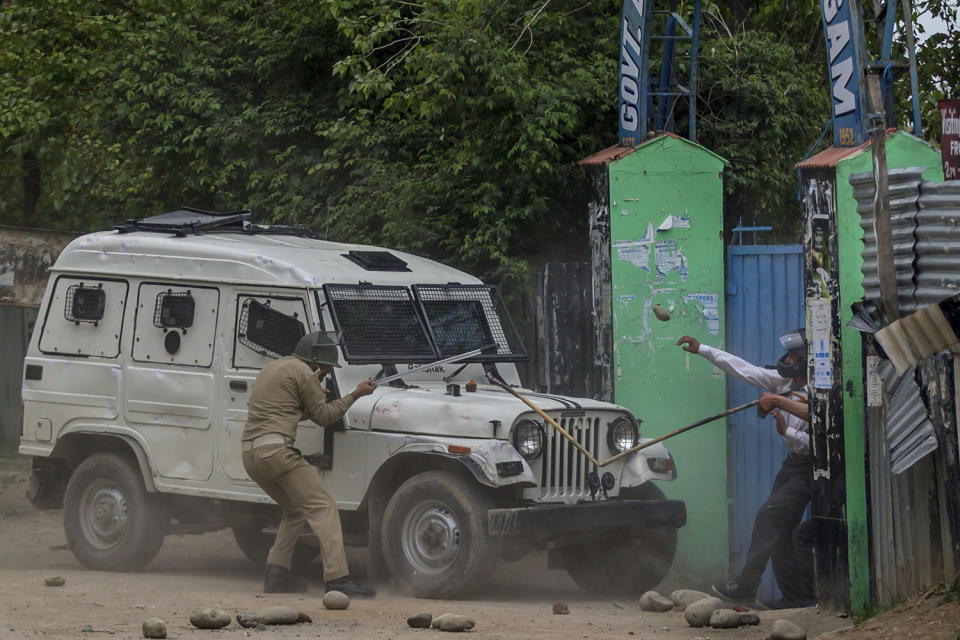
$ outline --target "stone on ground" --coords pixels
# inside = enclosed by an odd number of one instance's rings
[[[806,640],[807,636],[806,632],[794,623],[785,619],[779,619],[775,621],[770,637],[773,640]]]
[[[255,628],[259,623],[259,619],[256,613],[246,612],[248,613],[237,613],[236,619],[239,625],[244,628]]]
[[[218,629],[226,626],[231,622],[231,618],[224,610],[217,608],[207,608],[193,612],[190,616],[190,622],[196,627],[202,629]]]
[[[682,610],[694,602],[711,597],[709,594],[696,590],[680,589],[672,592],[670,597],[674,604]]]
[[[740,612],[740,625],[757,625],[760,623],[760,619],[758,615],[754,613],[750,612]]]
[[[324,594],[323,601],[324,607],[329,610],[343,610],[348,608],[350,604],[350,599],[348,595],[339,591],[333,590]]]
[[[417,628],[430,628],[432,620],[432,614],[429,612],[420,612],[408,617],[407,622],[410,627]]]
[[[297,623],[312,623],[312,617],[307,613],[302,611],[298,611],[298,618]]]
[[[269,625],[279,625],[294,624],[298,622],[300,617],[300,611],[287,606],[272,606],[257,610],[256,617],[260,624]]]
[[[567,604],[562,602],[554,602],[552,608],[553,614],[569,614],[570,612],[569,608]]]
[[[641,610],[646,611],[661,612],[670,611],[674,606],[674,602],[670,599],[662,595],[655,591],[647,591],[640,598],[639,603]]]
[[[709,621],[709,625],[714,628],[721,628],[725,629],[738,627],[741,623],[741,614],[731,609],[716,609],[711,615]]]
[[[433,619],[431,626],[442,631],[464,631],[472,629],[476,624],[474,620],[466,616],[450,613],[446,613]]]
[[[709,624],[713,612],[723,606],[723,601],[718,598],[708,596],[693,603],[686,607],[684,611],[684,618],[691,627],[701,627]]]
[[[45,578],[44,583],[46,586],[55,587],[63,586],[65,583],[65,579],[60,576],[53,576],[51,577]]]
[[[159,618],[154,617],[146,620],[142,623],[142,629],[143,637],[149,639],[167,639],[167,628],[165,622]]]

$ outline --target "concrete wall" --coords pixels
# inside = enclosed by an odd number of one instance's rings
[[[655,437],[726,409],[724,376],[702,357],[685,353],[674,344],[680,335],[691,334],[707,344],[722,347],[724,332],[724,247],[722,237],[722,171],[725,161],[700,146],[672,136],[660,136],[609,165],[613,327],[613,372],[615,401],[631,409],[642,420],[641,435]],[[688,523],[680,532],[675,570],[680,578],[701,586],[727,578],[729,560],[726,429],[722,420],[666,442],[678,465],[678,481],[659,485],[669,497],[687,502]],[[652,310],[658,304],[671,315],[669,321],[658,320]]]
[[[846,471],[846,507],[851,608],[857,614],[870,607],[870,559],[869,550],[866,485],[862,345],[860,333],[845,326],[852,317],[851,304],[863,298],[862,275],[862,231],[849,175],[872,170],[872,156],[868,148],[862,152],[841,160],[836,166],[837,218],[839,269],[843,383],[847,396],[844,403],[844,432]],[[907,133],[896,133],[886,141],[888,170],[919,166],[929,168],[923,175],[923,179],[938,181],[943,179],[940,150]]]

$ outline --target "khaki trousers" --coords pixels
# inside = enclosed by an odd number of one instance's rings
[[[243,453],[243,465],[248,474],[282,509],[282,519],[273,545],[268,555],[267,562],[287,568],[291,567],[294,550],[304,524],[308,524],[320,542],[325,582],[345,576],[349,574],[344,548],[341,524],[336,503],[323,488],[317,469],[309,464],[296,449],[282,445],[265,445]]]

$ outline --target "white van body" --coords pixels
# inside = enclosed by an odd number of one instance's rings
[[[240,442],[249,395],[260,367],[283,352],[293,336],[318,330],[339,330],[353,336],[429,316],[423,304],[408,318],[389,318],[417,303],[425,290],[440,296],[466,293],[469,309],[485,305],[481,324],[501,335],[515,332],[494,291],[472,276],[430,260],[400,252],[312,239],[295,228],[253,226],[247,214],[219,215],[183,210],[128,223],[124,228],[82,236],[66,247],[53,267],[24,366],[22,454],[35,457],[31,494],[39,506],[64,506],[67,535],[79,560],[94,568],[127,570],[149,564],[166,533],[199,533],[231,526],[245,554],[262,563],[280,511],[243,470]],[[550,565],[567,569],[584,588],[637,592],[656,586],[673,559],[676,529],[686,521],[683,503],[669,500],[649,481],[675,479],[673,460],[662,445],[654,445],[598,470],[540,415],[487,378],[491,371],[532,401],[602,461],[615,454],[607,433],[619,418],[640,425],[624,407],[592,400],[539,394],[520,389],[516,352],[499,339],[505,359],[439,365],[413,373],[356,401],[340,424],[322,428],[308,421],[300,425],[296,446],[317,465],[325,487],[339,504],[347,543],[370,545],[371,569],[425,596],[456,595],[478,585],[492,570],[494,556],[514,559],[537,549],[551,549]],[[396,335],[363,343],[345,341],[334,389],[345,392],[385,368],[402,372],[429,361],[426,342],[418,343],[425,353],[370,354]],[[516,450],[516,429],[525,420],[524,433],[542,440],[540,451],[527,459]],[[340,304],[356,326],[358,309],[381,309],[365,315],[374,328],[344,326],[336,314]],[[369,290],[401,295],[402,303],[363,301]],[[463,489],[467,501],[442,493],[451,484]],[[317,552],[307,544],[298,558],[308,560]],[[623,571],[625,549],[637,560]],[[440,330],[428,326],[427,342]],[[355,297],[339,303],[333,294]],[[631,431],[621,420],[619,434]]]

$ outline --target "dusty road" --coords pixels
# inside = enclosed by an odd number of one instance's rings
[[[334,638],[407,639],[441,632],[411,629],[404,620],[419,611],[463,613],[478,621],[471,637],[493,639],[522,639],[642,638],[660,640],[746,638],[765,639],[776,617],[787,617],[808,630],[809,637],[850,625],[833,613],[813,609],[760,613],[761,625],[730,630],[688,628],[680,612],[650,613],[641,611],[635,600],[599,600],[579,590],[563,572],[546,572],[543,556],[500,565],[490,585],[470,600],[454,601],[420,600],[391,593],[386,587],[375,600],[355,600],[347,611],[326,611],[321,604],[322,591],[319,582],[307,594],[261,594],[261,576],[241,554],[228,530],[199,536],[168,537],[156,560],[143,573],[110,573],[85,570],[66,547],[59,511],[37,512],[24,500],[26,465],[0,459],[0,611],[0,639],[107,638],[141,638],[142,620],[156,616],[167,621],[169,638]],[[219,631],[196,630],[189,624],[189,614],[196,609],[218,605],[232,615],[274,604],[288,605],[312,615],[313,623],[256,631],[239,627],[236,622]],[[568,603],[570,615],[553,615],[551,606],[556,600]],[[46,587],[43,579],[55,575],[66,578],[64,587]]]

